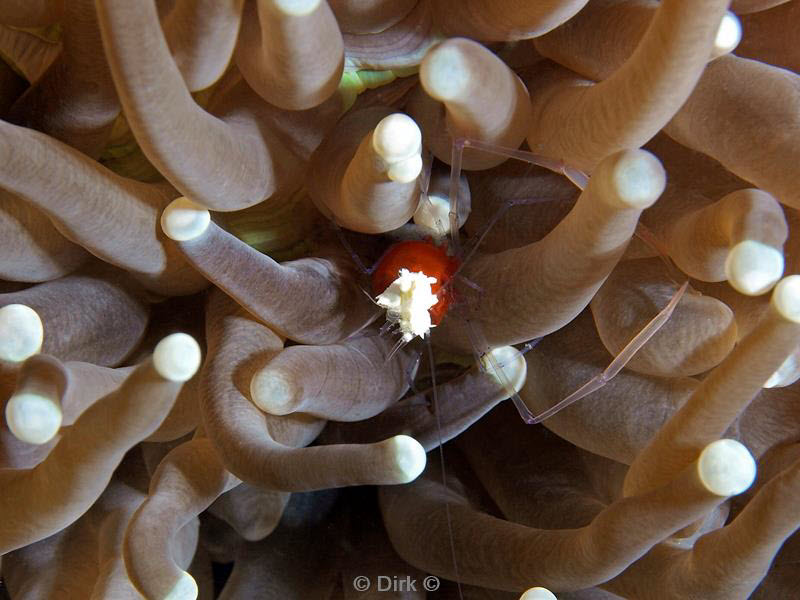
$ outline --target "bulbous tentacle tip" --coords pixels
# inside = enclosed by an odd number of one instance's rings
[[[795,323],[800,324],[800,275],[792,275],[784,278],[776,285],[772,295],[771,302],[775,310],[784,318]]]
[[[162,229],[167,237],[176,241],[187,241],[197,238],[205,232],[210,222],[210,213],[205,207],[185,197],[181,197],[172,201],[164,210],[160,220]]]
[[[6,405],[5,415],[8,426],[13,435],[21,441],[32,444],[44,444],[50,441],[59,431],[62,421],[62,409],[57,401],[43,394],[33,392],[23,391],[12,396]]]
[[[193,337],[184,333],[176,333],[163,338],[156,347],[153,354],[153,363],[156,370],[163,378],[175,382],[184,382],[192,378],[199,368],[202,359],[200,347]]]
[[[607,172],[608,184],[612,187],[610,197],[615,198],[617,202],[626,208],[643,210],[652,206],[664,191],[666,184],[666,173],[659,159],[648,151],[639,149],[621,151],[603,161],[598,169],[601,173],[604,167],[611,169]],[[595,176],[601,174],[596,171]]]
[[[44,333],[41,319],[35,310],[23,304],[10,304],[0,308],[0,360],[11,362],[22,362],[31,356],[40,352],[42,346]]]
[[[417,179],[422,169],[423,165],[421,155],[418,154],[409,158],[390,165],[387,171],[387,175],[391,181],[398,183],[410,183]]]
[[[288,16],[305,16],[317,9],[321,2],[321,0],[273,0],[273,3],[276,9]]]
[[[424,200],[420,201],[419,205],[412,218],[414,223],[418,226],[430,232],[431,236],[438,239],[450,234],[450,227],[449,216],[451,209],[449,199],[440,195],[435,195],[431,194]]]
[[[373,148],[378,155],[385,163],[387,174],[391,180],[400,183],[408,183],[417,178],[422,169],[421,150],[422,137],[420,129],[414,120],[402,113],[394,113],[383,118],[374,129],[372,139]]]
[[[501,346],[491,350],[488,354],[492,357],[485,355],[480,359],[482,368],[508,390],[509,396],[520,392],[525,383],[527,374],[527,363],[521,353],[512,346]]]
[[[405,435],[398,435],[387,440],[388,449],[393,455],[393,460],[396,473],[396,477],[397,483],[408,483],[414,480],[424,471],[426,464],[426,454],[423,446],[412,437]]]
[[[723,16],[716,34],[712,51],[712,59],[732,52],[738,45],[742,37],[742,27],[739,19],[732,11],[727,11]]]
[[[725,497],[740,494],[751,486],[756,476],[756,463],[747,448],[738,441],[730,439],[722,439],[711,443],[704,448],[699,457],[697,465],[698,474],[703,484],[711,493]]]
[[[551,592],[545,588],[541,587],[534,587],[525,591],[520,598],[520,600],[557,600],[557,597]]]
[[[282,416],[294,412],[298,399],[298,391],[293,383],[280,373],[276,373],[267,366],[252,377],[250,389],[252,402],[263,411],[275,415]]]
[[[198,596],[198,587],[195,580],[189,573],[182,571],[180,579],[165,597],[165,600],[195,600]]]
[[[780,278],[784,269],[784,257],[780,251],[770,246],[754,240],[745,240],[735,245],[728,254],[725,264],[725,275],[731,286],[739,292],[746,295],[755,296],[768,292]]]
[[[467,58],[464,56],[461,44],[464,40],[456,39],[443,42],[429,50],[420,66],[420,82],[429,96],[441,102],[455,101],[463,98],[465,91],[469,89],[470,71]]]

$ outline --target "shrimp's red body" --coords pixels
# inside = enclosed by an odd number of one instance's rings
[[[431,321],[434,325],[439,324],[446,313],[453,298],[451,288],[442,289],[454,275],[460,264],[457,258],[448,256],[446,246],[437,246],[429,241],[407,241],[393,244],[379,261],[372,276],[372,287],[375,295],[383,293],[398,276],[400,269],[406,269],[412,272],[421,272],[428,276],[436,279],[436,283],[431,285],[431,291],[438,297],[438,302],[430,309]]]

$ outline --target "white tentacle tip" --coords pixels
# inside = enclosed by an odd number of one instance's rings
[[[417,155],[408,159],[389,165],[386,173],[389,179],[396,183],[411,183],[415,181],[421,172],[423,165],[421,155]]]
[[[187,241],[197,238],[205,232],[210,223],[210,212],[204,207],[185,197],[181,197],[174,200],[166,207],[161,216],[161,228],[170,239],[177,241]]]
[[[614,156],[611,177],[611,182],[613,193],[624,207],[643,210],[653,205],[663,192],[666,185],[666,173],[659,159],[648,151],[640,149],[622,151]]]
[[[738,45],[742,37],[742,27],[739,19],[732,11],[727,11],[723,16],[716,34],[712,51],[712,59],[732,52]]]
[[[776,285],[771,298],[772,305],[779,314],[786,319],[795,323],[800,323],[800,275],[792,275],[784,278]]]
[[[188,573],[182,571],[179,579],[171,590],[164,596],[165,600],[195,600],[198,596],[198,589],[195,579]]]
[[[322,0],[273,0],[274,6],[285,15],[298,17],[310,14],[318,8]]]
[[[35,310],[23,304],[10,304],[0,308],[0,360],[12,362],[22,362],[31,356],[40,352],[42,346],[44,333],[42,321]]]
[[[421,159],[421,150],[422,138],[420,129],[412,118],[402,113],[393,113],[383,118],[374,128],[372,136],[372,146],[377,155],[385,162],[387,172],[392,180],[400,182],[407,182],[412,181],[418,176],[422,166]]]
[[[44,444],[51,440],[59,431],[62,421],[62,411],[58,402],[51,398],[32,392],[21,392],[12,396],[7,403],[5,413],[6,421],[11,432],[21,441],[32,444]]]
[[[520,600],[557,600],[557,597],[551,592],[545,588],[541,587],[534,587],[525,591],[520,598]]]
[[[445,41],[429,50],[420,66],[420,81],[426,93],[436,100],[442,102],[455,101],[463,98],[470,86],[471,74],[472,69],[469,60],[464,54],[459,43],[460,39],[455,41]]]
[[[426,465],[426,454],[423,446],[412,437],[404,435],[397,435],[387,441],[393,456],[395,471],[397,475],[396,479],[398,483],[407,483],[412,481],[418,477],[423,471]]]
[[[719,496],[727,497],[742,493],[750,487],[755,479],[756,473],[756,463],[747,448],[738,441],[730,439],[722,439],[714,442],[705,447],[698,459],[698,474],[705,487],[711,492]]]
[[[250,390],[253,403],[260,409],[266,413],[281,416],[294,412],[296,403],[297,391],[294,385],[282,374],[266,367],[255,374],[251,380]]]
[[[483,369],[504,386],[510,385],[513,390],[514,393],[519,393],[526,381],[527,369],[527,364],[523,356],[517,349],[512,346],[501,346],[493,349],[481,358],[481,362]],[[512,390],[508,390],[509,396]]]
[[[450,233],[450,226],[449,215],[451,206],[448,198],[434,194],[429,194],[428,196],[421,199],[413,216],[413,221],[416,225],[425,229],[435,238],[442,238]]]
[[[201,361],[201,351],[199,345],[192,336],[184,333],[175,333],[164,338],[157,345],[153,354],[153,364],[157,372],[165,379],[175,382],[184,382],[192,378],[199,368]]]
[[[745,240],[735,245],[729,252],[725,262],[725,275],[731,286],[742,294],[753,296],[764,294],[770,290],[780,278],[784,269],[784,256],[778,249],[754,240]]]

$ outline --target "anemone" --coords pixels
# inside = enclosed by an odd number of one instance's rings
[[[800,226],[797,20],[800,0],[493,0],[201,0],[0,1],[0,598],[246,598],[717,599],[797,597],[800,479]]]

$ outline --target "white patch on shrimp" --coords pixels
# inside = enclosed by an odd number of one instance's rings
[[[410,342],[415,336],[423,337],[428,334],[433,326],[429,310],[438,302],[437,296],[432,292],[431,285],[437,282],[436,278],[428,276],[421,272],[411,272],[406,269],[401,269],[397,278],[376,299],[377,304],[387,310],[387,320],[398,324],[404,342]]]

